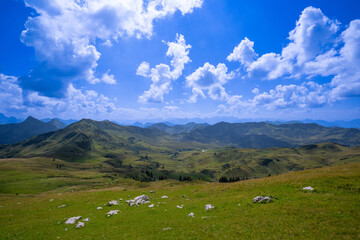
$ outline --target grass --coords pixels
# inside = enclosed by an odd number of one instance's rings
[[[80,189],[62,188],[42,193],[24,194],[0,194],[0,239],[72,239],[360,239],[360,219],[358,215],[360,208],[360,163],[342,165],[288,173],[271,177],[225,184],[204,182],[182,183],[170,180],[147,183],[140,183],[126,179],[121,179],[117,182],[99,189]],[[104,206],[109,200],[128,199],[145,193],[151,197],[151,203],[155,203],[154,209],[144,205],[137,207],[130,207],[122,201],[120,206]],[[64,220],[74,216],[88,217],[92,219],[81,229],[75,229],[73,225],[65,225]],[[262,204],[252,204],[252,199],[259,195],[266,196],[271,195],[277,198],[272,203]],[[119,208],[119,214],[106,218],[106,212]],[[210,203],[216,206],[214,210],[205,212],[204,205]],[[315,188],[314,192],[305,192],[302,188],[309,185]],[[82,176],[99,177],[90,170]],[[188,217],[189,212],[194,212],[195,218]],[[179,209],[175,206],[184,204],[184,209]],[[169,199],[160,199],[165,194]],[[157,202],[166,202],[157,207]],[[102,206],[103,210],[97,210],[97,206]],[[64,204],[68,206],[62,208],[57,207]],[[152,189],[156,193],[149,193]],[[163,231],[168,227],[172,229]],[[85,181],[85,185],[90,183]]]

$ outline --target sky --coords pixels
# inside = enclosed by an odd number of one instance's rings
[[[273,120],[289,120],[318,119],[330,121],[355,119],[360,117],[360,2],[356,0],[305,0],[299,1],[275,0],[117,0],[0,0],[0,113],[21,118],[25,117],[74,119],[89,118],[97,120],[132,121],[152,120],[226,118]]]

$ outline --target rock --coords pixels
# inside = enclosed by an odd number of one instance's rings
[[[168,228],[163,228],[162,230],[164,231],[173,229],[170,227],[166,227]]]
[[[115,200],[113,200],[109,202],[108,205],[110,206],[115,205],[119,205],[119,203]]]
[[[118,214],[119,210],[112,210],[107,213],[107,217],[111,217],[109,216],[114,215]]]
[[[163,196],[160,198],[165,199],[169,198],[167,197],[169,196]]]
[[[175,206],[180,209],[184,208],[183,207],[183,205],[179,206],[180,205]]]
[[[304,187],[303,190],[311,191],[315,190],[310,186],[306,187]]]
[[[66,224],[73,224],[78,220],[82,218],[81,216],[76,216],[78,217],[72,217],[68,219],[65,223]]]
[[[104,209],[101,207],[97,207],[98,210]]]
[[[149,205],[150,208],[153,208],[154,206],[154,204]]]
[[[87,218],[85,219],[82,220],[86,222],[90,221],[90,218]]]
[[[80,228],[84,227],[85,223],[83,222],[81,222],[79,221],[76,226],[75,228]]]
[[[214,209],[214,206],[211,204],[206,204],[205,207],[205,211],[209,210]]]
[[[187,196],[186,195],[182,195],[182,197],[186,198]]]
[[[62,208],[68,206],[66,205],[60,205],[62,206],[58,206],[58,208]]]
[[[55,200],[53,199],[48,200],[51,202]]]
[[[155,193],[155,191],[153,190],[151,190],[150,193]]]
[[[273,200],[269,197],[266,197],[258,196],[254,198],[253,201],[255,203],[268,203],[272,201]]]
[[[192,211],[189,215],[188,213],[188,216],[193,217],[194,217],[194,213]]]
[[[134,206],[150,203],[149,198],[147,195],[141,195],[136,197],[132,200],[128,200],[127,202],[129,203],[129,206]]]

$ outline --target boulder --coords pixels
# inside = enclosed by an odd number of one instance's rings
[[[192,211],[189,215],[188,213],[188,216],[193,217],[194,217],[194,213]]]
[[[76,228],[80,228],[84,227],[85,223],[83,222],[78,222],[76,226]]]
[[[114,215],[118,214],[119,210],[112,210],[110,211],[106,214],[108,218],[109,217],[112,215]]]
[[[312,191],[315,189],[310,186],[307,187],[304,187],[303,190]]]
[[[66,224],[73,224],[78,220],[82,218],[81,216],[76,216],[78,217],[72,217],[68,219],[65,223]]]
[[[134,198],[134,199],[126,201],[129,203],[129,206],[136,206],[144,204],[150,203],[149,198],[147,195],[141,195]]]
[[[214,209],[214,206],[211,204],[206,204],[205,207],[205,211],[209,210]]]
[[[115,205],[119,205],[118,201],[114,200],[113,200],[109,202],[108,203],[109,206]]]

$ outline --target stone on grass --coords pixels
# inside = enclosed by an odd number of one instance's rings
[[[168,228],[163,228],[162,230],[164,231],[173,229],[170,227],[166,227]]]
[[[66,205],[60,205],[62,206],[58,206],[58,208],[62,208],[68,206]]]
[[[87,218],[85,219],[82,220],[86,222],[90,221],[90,218]]]
[[[149,198],[147,195],[142,195],[138,196],[131,200],[125,201],[129,203],[129,206],[134,206],[150,203]]]
[[[104,209],[101,207],[97,207],[97,211],[98,210]]]
[[[111,201],[107,204],[110,206],[115,205],[119,205],[118,201],[114,200]]]
[[[268,203],[272,201],[273,200],[269,197],[266,197],[258,196],[254,198],[253,201],[255,203]]]
[[[154,204],[149,205],[150,208],[153,208],[154,206]]]
[[[108,218],[109,217],[112,215],[114,215],[118,214],[119,210],[112,210],[110,211],[106,214]]]
[[[80,228],[84,227],[85,223],[83,222],[81,222],[79,221],[76,226],[76,228]]]
[[[188,213],[188,216],[193,217],[194,217],[194,213],[192,211],[189,215]]]
[[[180,205],[175,206],[180,209],[184,208],[183,207],[183,205],[180,206]]]
[[[209,210],[214,209],[214,206],[211,204],[206,204],[205,207],[205,211]]]
[[[78,220],[82,218],[81,216],[76,216],[78,217],[72,217],[68,219],[65,223],[66,224],[73,224]]]
[[[304,187],[303,190],[313,191],[314,189],[310,186],[306,187]]]
[[[163,196],[160,198],[165,199],[169,198],[167,197],[169,196]]]
[[[49,201],[52,202],[50,201],[54,201],[54,199],[50,199]]]

